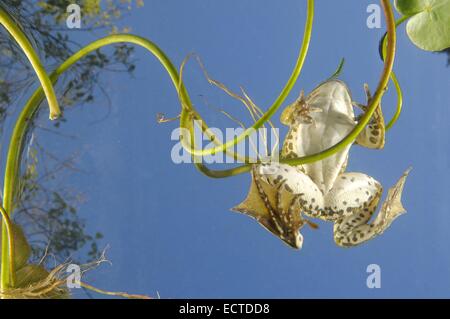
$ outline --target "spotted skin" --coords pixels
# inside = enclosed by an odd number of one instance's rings
[[[402,176],[394,187],[389,190],[393,195],[386,199],[376,219],[371,221],[380,201],[382,194],[382,186],[370,176],[360,173],[345,172],[348,161],[349,147],[326,159],[310,164],[299,166],[296,174],[292,174],[301,183],[295,191],[305,193],[300,200],[302,214],[334,223],[334,239],[337,245],[347,247],[358,245],[384,232],[396,218],[405,211],[401,203],[401,195],[408,171]],[[281,154],[281,158],[295,158],[323,151],[341,141],[358,123],[357,119],[354,114],[350,92],[342,81],[332,80],[319,85],[304,101],[311,108],[318,108],[322,107],[322,111],[311,114],[311,124],[306,124],[294,118],[295,114],[293,110],[283,113],[282,123],[289,125],[289,131],[284,142]],[[385,137],[384,121],[380,105],[379,104],[369,124],[357,138],[355,142],[362,146],[378,149],[384,147]],[[372,98],[367,85],[364,85],[369,105]],[[315,188],[303,177],[307,175],[316,186]],[[315,193],[315,189],[320,189],[320,196]],[[365,111],[367,107],[359,105]],[[311,203],[313,196],[316,203]],[[309,197],[309,201],[304,200]]]
[[[277,164],[273,163],[270,167],[276,167],[277,171],[272,172],[261,175],[261,179],[273,187],[278,187],[283,182],[282,189],[283,187],[287,194],[301,195],[299,199],[299,206],[296,214],[303,212],[306,216],[313,217],[321,214],[319,213],[323,210],[324,204],[324,198],[322,193],[315,183],[313,182],[311,178],[299,169],[286,164]],[[268,166],[262,165],[262,172],[268,172],[264,168]]]
[[[352,246],[366,241],[376,235],[373,230],[374,226],[369,225],[369,221],[375,212],[382,195],[382,185],[371,177],[361,173],[350,172],[341,174],[330,192],[326,195],[326,201],[328,208],[339,213],[334,222],[334,239],[336,243],[341,246]]]
[[[369,123],[364,129],[358,136],[355,142],[359,145],[367,148],[376,149],[383,149],[385,142],[385,130],[384,119],[382,111],[381,104],[379,104],[375,110],[374,114]],[[367,104],[369,105],[373,98],[371,94],[367,84],[364,85],[367,99]],[[367,106],[357,104],[363,111],[367,111]]]
[[[289,131],[282,148],[281,157],[286,158],[300,157],[317,153],[335,145],[348,135],[357,123],[354,117],[352,102],[347,86],[342,81],[332,80],[324,83],[320,85],[310,94],[305,98],[306,102],[310,107],[315,109],[320,108],[322,112],[315,112],[310,114],[313,120],[313,124],[303,124],[294,118],[290,119]],[[350,145],[344,149],[337,153],[323,160],[302,165],[305,172],[318,186],[324,194],[330,190],[342,168],[346,165]]]

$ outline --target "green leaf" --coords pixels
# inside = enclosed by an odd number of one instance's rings
[[[415,45],[424,50],[431,51],[440,51],[450,47],[450,0],[395,0],[395,7],[400,13],[406,16],[411,16],[408,22],[406,29],[408,35],[410,39]]]
[[[22,229],[18,224],[12,224],[12,231],[14,238],[14,250],[15,254],[14,258],[14,262],[16,269],[23,267],[27,262],[30,257],[31,253],[31,249],[26,238]]]
[[[27,264],[16,272],[16,287],[21,288],[25,288],[35,283],[46,279],[49,273],[42,265]]]

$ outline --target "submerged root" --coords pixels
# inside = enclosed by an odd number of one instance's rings
[[[131,294],[124,292],[113,292],[104,290],[97,288],[85,283],[81,282],[82,287],[98,293],[100,294],[125,298],[130,299],[153,299],[150,297],[145,295],[135,294]]]
[[[185,65],[193,56],[201,69],[208,83],[218,88],[232,98],[240,102],[247,110],[253,122],[257,122],[262,117],[264,113],[252,100],[245,90],[241,87],[240,87],[242,95],[234,92],[222,83],[210,77],[203,63],[198,55],[194,53],[191,53],[184,59],[180,67],[179,74],[178,92],[181,92],[182,81]],[[265,149],[263,153],[258,152],[258,150],[254,150],[258,158],[263,159],[275,153],[279,144],[279,136],[277,130],[272,122],[269,119],[267,122],[276,140],[271,150],[269,150],[269,143],[266,129],[267,129],[266,125],[263,125],[262,139]],[[231,115],[223,109],[216,109],[244,129],[247,128],[242,122]],[[180,95],[179,98],[183,108],[186,108],[183,100]],[[227,151],[224,152],[231,157],[236,157],[236,154],[231,154]],[[213,141],[219,146],[223,141],[215,140]],[[251,146],[255,149],[255,145]],[[204,98],[205,102],[206,98]]]
[[[18,275],[16,287],[5,290],[0,292],[0,297],[6,299],[62,299],[69,298],[69,290],[67,287],[67,276],[69,275],[66,271],[70,263],[66,263],[59,265],[49,272],[41,265],[35,265],[29,264],[17,271],[17,276]]]
[[[166,123],[178,120],[181,116],[180,114],[175,117],[169,118],[166,117],[165,114],[161,113],[157,113],[156,118],[157,116],[157,123],[159,124]]]
[[[49,272],[44,267],[42,264],[29,264],[25,266],[17,271],[17,279],[16,286],[0,292],[0,298],[5,299],[65,299],[70,298],[70,294],[69,283],[75,283],[72,278],[73,272],[69,267],[73,265],[69,260],[59,265],[58,265]],[[143,295],[130,294],[123,292],[113,292],[102,290],[85,283],[80,280],[79,286],[101,294],[126,298],[150,299],[150,297]],[[109,261],[105,258],[105,250],[98,260],[87,264],[79,265],[80,269],[80,278],[87,272],[96,268],[101,264]]]

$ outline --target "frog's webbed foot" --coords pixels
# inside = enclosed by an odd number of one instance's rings
[[[356,143],[362,146],[369,148],[376,149],[380,149],[384,147],[385,141],[385,124],[381,106],[381,102],[376,108],[372,118],[369,123],[359,135],[356,139]],[[364,83],[364,88],[366,93],[367,99],[367,105],[370,105],[372,98],[368,85]],[[353,104],[359,107],[365,112],[367,111],[367,106],[357,103]]]
[[[341,218],[335,222],[334,229],[334,238],[337,245],[345,247],[355,246],[371,239],[378,235],[382,234],[391,224],[396,218],[405,212],[405,210],[401,202],[401,197],[404,185],[409,172],[409,168],[391,189],[389,189],[387,197],[378,215],[372,223],[369,222],[378,205],[382,192],[381,186],[378,182],[377,190],[375,193],[369,189],[367,189],[371,199],[366,202],[364,206],[356,209],[349,209],[351,215]]]
[[[292,248],[301,249],[303,242],[303,238],[299,231],[307,222],[301,217],[300,210],[300,198],[305,195],[298,191],[297,182],[303,178],[299,175],[303,175],[305,180],[310,178],[289,165],[273,163],[269,164],[254,165],[252,169],[252,181],[249,193],[244,201],[240,204],[232,209],[250,216],[257,220],[259,224],[268,230],[282,240]]]
[[[408,168],[403,174],[394,186],[388,190],[387,197],[381,208],[380,212],[374,222],[375,227],[375,231],[379,234],[383,233],[385,229],[387,229],[395,219],[406,212],[401,201],[401,198],[405,182],[408,175],[412,168]]]

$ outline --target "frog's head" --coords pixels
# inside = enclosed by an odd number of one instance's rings
[[[289,230],[280,235],[277,236],[285,243],[292,248],[297,249],[301,249],[303,244],[303,237],[298,230],[294,231]]]
[[[304,225],[307,225],[314,230],[319,228],[319,226],[313,222],[303,218],[300,214],[294,216],[294,218],[289,225],[281,225],[285,227],[281,227],[282,233],[277,229],[276,231],[270,230],[279,237],[284,242],[291,247],[295,249],[301,249],[303,244],[303,237],[300,231]]]
[[[259,214],[264,210],[258,211],[252,211],[254,210],[246,205],[249,204],[244,202],[237,206],[231,209],[233,210],[247,215],[252,217],[262,226],[274,235],[280,239],[286,244],[292,248],[297,249],[301,249],[303,244],[303,237],[300,233],[300,229],[304,226],[304,222],[300,220],[300,214],[295,214],[295,221],[289,222],[277,215],[269,216],[265,214]]]
[[[300,231],[304,225],[309,223],[299,214],[288,215],[283,216],[277,215],[268,222],[263,222],[263,226],[267,228],[271,232],[279,238],[286,244],[292,248],[297,249],[301,249],[303,244],[303,237]],[[261,223],[261,219],[259,222]]]

